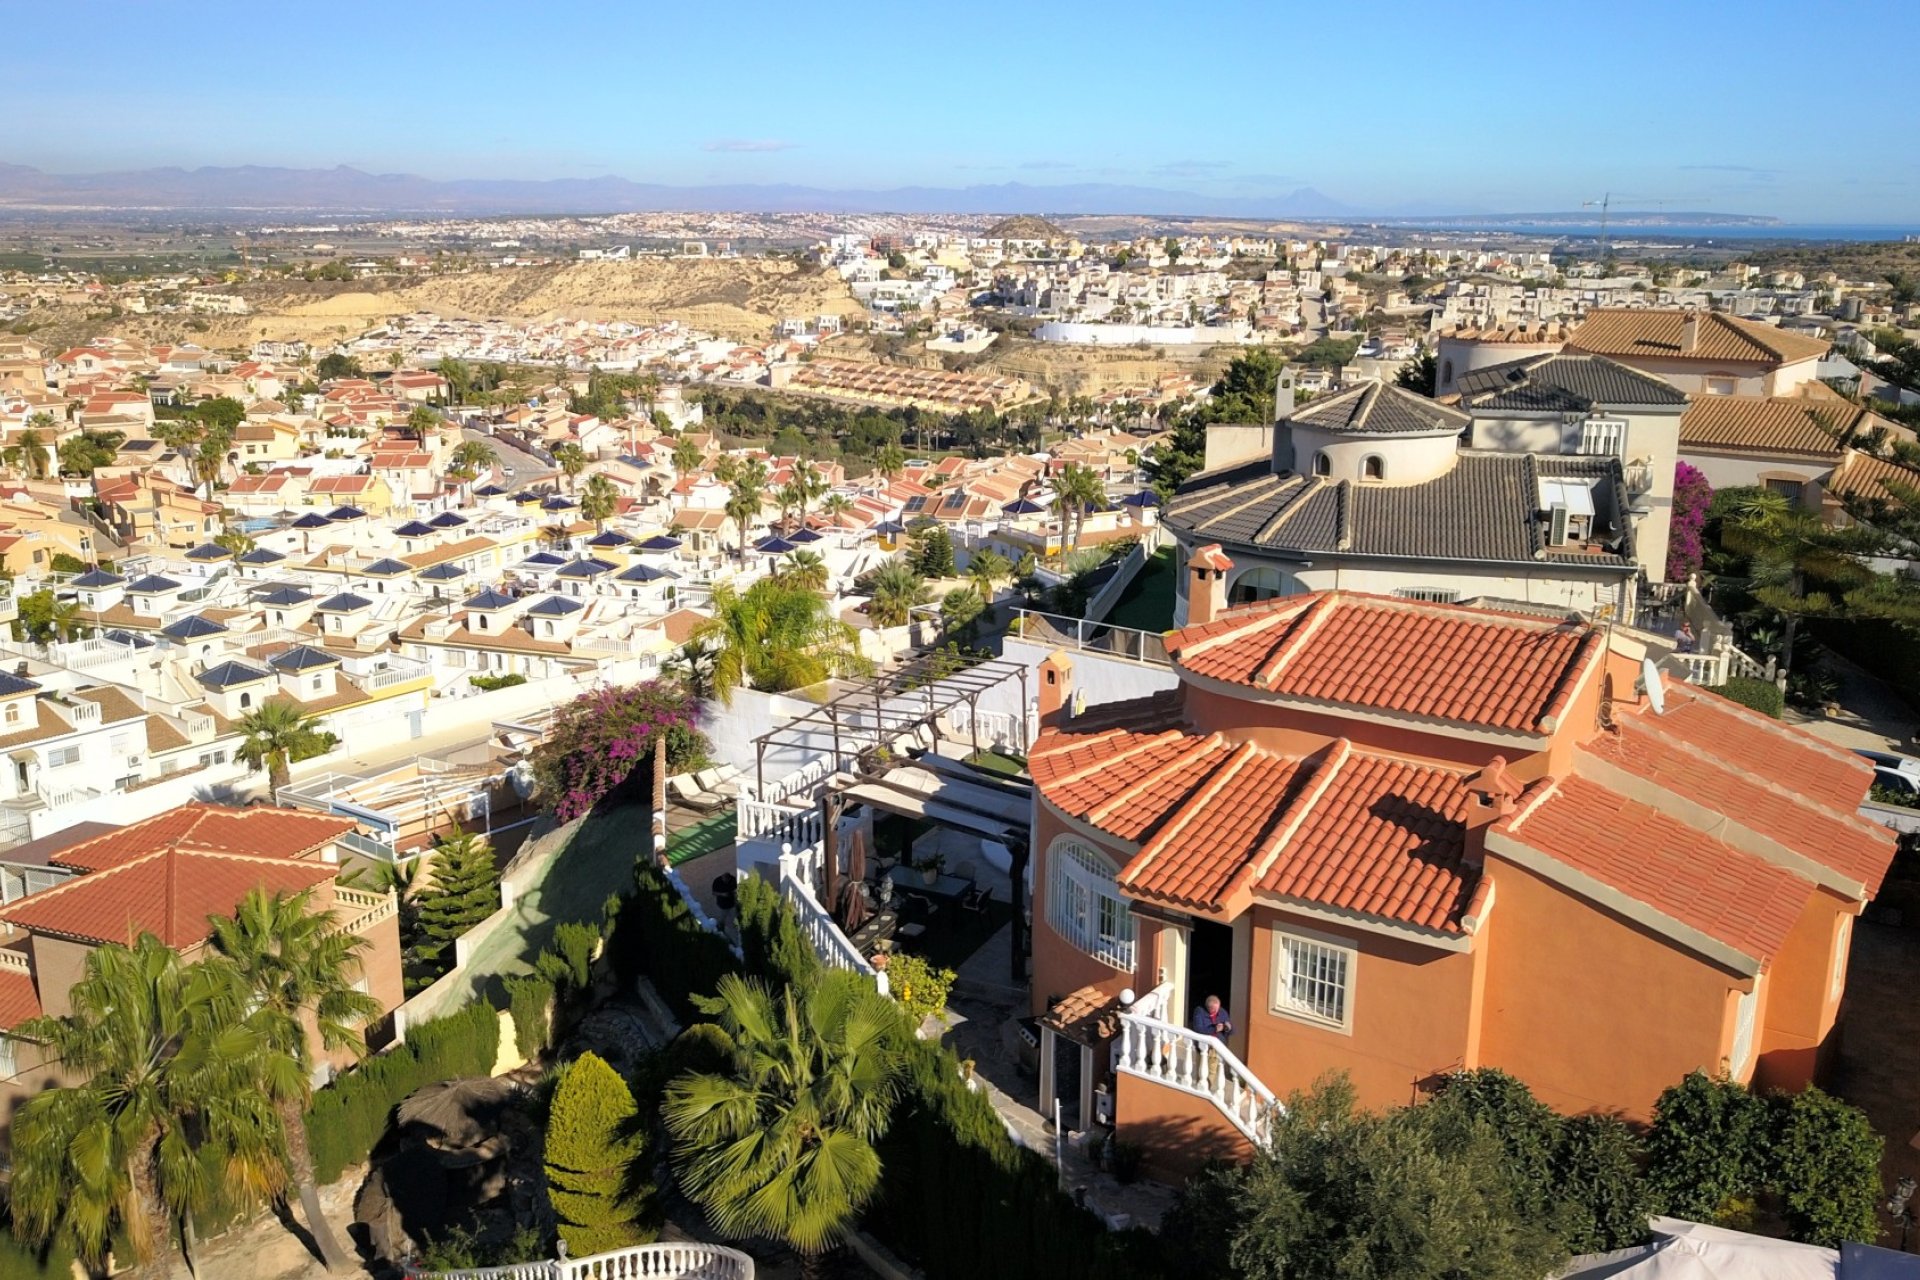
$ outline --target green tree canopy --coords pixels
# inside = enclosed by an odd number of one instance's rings
[[[550,1201],[571,1257],[585,1257],[653,1240],[657,1230],[641,1163],[645,1151],[644,1131],[632,1093],[619,1075],[594,1052],[586,1052],[565,1069],[553,1096],[545,1138],[545,1165]]]
[[[432,883],[418,895],[418,917],[420,930],[430,945],[445,946],[499,908],[499,876],[493,850],[483,837],[470,833],[463,833],[437,844],[432,853]]]

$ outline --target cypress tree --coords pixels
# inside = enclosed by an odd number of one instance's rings
[[[546,1136],[545,1163],[550,1200],[570,1255],[577,1259],[652,1240],[646,1192],[638,1187],[638,1166],[644,1154],[644,1140],[637,1123],[637,1106],[625,1082],[603,1059],[587,1051],[567,1069],[554,1094]]]

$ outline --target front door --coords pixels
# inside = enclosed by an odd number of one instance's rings
[[[1233,930],[1228,926],[1217,922],[1195,918],[1192,923],[1189,935],[1189,954],[1186,1007],[1173,1011],[1170,1019],[1189,1026],[1195,1010],[1210,996],[1218,996],[1231,1015],[1236,1028],[1240,1025],[1242,1011],[1235,1000],[1244,994],[1233,990]]]

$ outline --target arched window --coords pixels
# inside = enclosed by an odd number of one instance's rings
[[[1117,892],[1114,866],[1095,849],[1064,836],[1051,845],[1048,852],[1049,869],[1047,919],[1054,932],[1081,951],[1120,971],[1131,972],[1135,966],[1136,927],[1127,900]]]
[[[1331,459],[1325,451],[1320,451],[1315,454],[1313,461],[1313,475],[1322,477],[1329,476],[1331,472]]]
[[[248,692],[241,692],[238,701],[238,705],[243,708],[249,708],[252,704],[251,694]]]
[[[1384,480],[1385,472],[1384,458],[1380,455],[1366,455],[1362,463],[1362,480],[1379,481]]]
[[[1454,367],[1452,359],[1448,359],[1442,366],[1440,383],[1442,388],[1451,386],[1454,379]],[[1436,391],[1441,389],[1436,387]]]
[[[1228,605],[1237,605],[1262,601],[1288,594],[1286,578],[1282,571],[1272,566],[1253,566],[1237,575],[1229,586]]]

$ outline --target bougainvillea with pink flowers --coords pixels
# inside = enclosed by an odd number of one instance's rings
[[[621,687],[603,688],[580,696],[557,711],[547,740],[536,751],[532,759],[538,796],[553,806],[559,821],[570,821],[587,813],[649,759],[655,741],[665,736],[669,767],[677,772],[702,767],[709,761],[710,744],[698,728],[699,705],[677,682],[653,681]]]
[[[1703,530],[1714,492],[1703,472],[1681,460],[1676,467],[1666,571],[1666,581],[1681,582],[1701,567],[1704,555]]]

